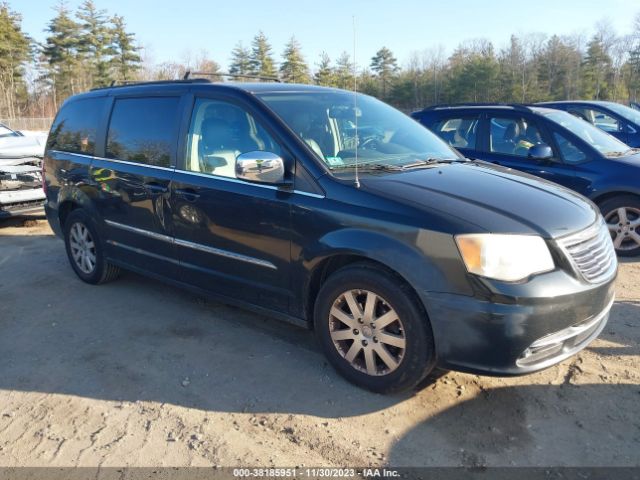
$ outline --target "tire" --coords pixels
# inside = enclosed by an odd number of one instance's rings
[[[435,363],[435,351],[431,326],[426,315],[412,290],[392,273],[374,265],[359,263],[344,267],[331,275],[322,286],[318,294],[314,310],[314,327],[316,336],[328,360],[339,373],[354,384],[378,393],[394,393],[412,389],[433,370]],[[349,315],[353,310],[349,305],[356,305],[357,315]],[[366,308],[370,302],[375,308]]]
[[[91,284],[102,284],[116,279],[120,273],[120,268],[112,264],[105,259],[103,246],[94,219],[84,209],[75,209],[69,214],[64,226],[64,237],[66,250],[71,266],[78,277],[85,282]]]
[[[620,195],[604,201],[599,205],[601,211],[609,228],[616,251],[617,255],[623,257],[633,257],[640,256],[640,198],[633,195]]]

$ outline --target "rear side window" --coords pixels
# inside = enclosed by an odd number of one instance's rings
[[[476,142],[478,122],[478,116],[471,115],[467,116],[449,117],[436,122],[430,129],[450,145],[457,148],[463,148],[476,149]]]
[[[98,125],[103,109],[104,102],[104,98],[92,98],[75,100],[64,105],[56,117],[48,137],[47,148],[66,152],[95,155],[95,142]]]
[[[131,98],[117,99],[114,104],[107,137],[106,157],[162,167],[170,167],[172,146],[176,140],[176,130],[178,122],[178,113],[179,97],[148,97],[144,98]]]

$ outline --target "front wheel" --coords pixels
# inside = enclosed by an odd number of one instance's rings
[[[430,324],[411,289],[392,274],[383,269],[365,264],[355,264],[341,269],[330,276],[319,292],[315,307],[315,330],[319,341],[329,361],[345,378],[360,386],[379,393],[389,393],[407,390],[415,386],[433,369],[435,362],[434,347]]]
[[[612,238],[617,255],[625,257],[632,257],[640,255],[640,198],[630,195],[621,195],[602,202],[600,208]]]

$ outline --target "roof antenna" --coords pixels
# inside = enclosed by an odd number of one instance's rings
[[[353,87],[354,99],[354,114],[355,136],[355,184],[356,188],[360,188],[359,174],[358,169],[358,151],[359,141],[358,130],[357,107],[357,78],[356,55],[356,27],[355,14],[352,18],[353,22],[353,71],[354,83]]]

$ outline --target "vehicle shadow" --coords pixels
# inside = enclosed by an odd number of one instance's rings
[[[311,331],[215,302],[189,292],[128,272],[115,282],[98,286],[87,285],[77,279],[69,267],[62,242],[50,236],[0,236],[0,389],[50,392],[117,401],[148,400],[206,410],[244,412],[301,412],[329,418],[351,416],[384,409],[411,396],[383,396],[364,391],[341,379],[325,361]]]
[[[483,390],[467,399],[458,401],[442,411],[430,416],[402,435],[392,446],[387,463],[394,466],[461,466],[475,468],[491,466],[574,466],[586,467],[640,466],[640,441],[637,409],[640,390],[638,384],[575,384],[568,382],[560,385],[523,385],[502,387]]]
[[[0,236],[0,389],[53,393],[120,402],[150,401],[215,412],[304,414],[331,420],[383,412],[395,405],[410,409],[417,421],[395,435],[387,465],[494,465],[512,458],[518,465],[562,463],[562,458],[579,459],[587,451],[586,463],[602,464],[603,454],[596,449],[602,441],[622,447],[612,463],[640,462],[638,456],[629,460],[630,447],[640,452],[640,424],[637,412],[640,390],[634,377],[616,379],[598,384],[575,385],[572,378],[576,367],[569,361],[557,368],[565,383],[532,385],[505,379],[498,388],[479,377],[437,372],[413,393],[385,396],[364,391],[342,380],[325,361],[311,332],[203,298],[129,272],[117,281],[97,287],[81,283],[69,268],[62,243],[50,236]],[[601,337],[607,341],[588,348],[599,355],[638,355],[640,332],[640,303],[621,302],[614,304],[611,320]],[[470,382],[463,396],[449,380],[452,376]]]

